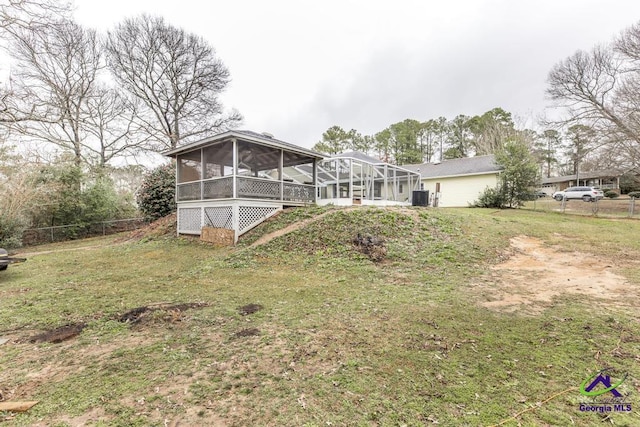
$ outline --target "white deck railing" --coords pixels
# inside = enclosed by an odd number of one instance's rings
[[[312,185],[287,182],[251,177],[235,177],[237,198],[246,198],[250,199],[287,201],[309,203],[315,202],[316,187]],[[177,184],[177,201],[191,201],[225,199],[233,198],[233,177],[223,177],[200,181]]]

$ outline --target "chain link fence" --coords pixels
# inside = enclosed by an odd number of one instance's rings
[[[593,216],[612,218],[640,218],[640,203],[634,198],[623,197],[611,199],[607,198],[591,202],[585,202],[580,199],[566,199],[558,201],[550,197],[544,197],[526,203],[523,208],[539,211],[557,212],[567,214]]]
[[[35,228],[25,230],[22,237],[22,243],[27,246],[90,237],[105,235],[134,230],[140,228],[146,224],[143,218],[131,218],[125,219],[106,221],[87,224],[74,224],[58,226]]]

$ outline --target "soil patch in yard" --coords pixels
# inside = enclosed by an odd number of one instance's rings
[[[524,236],[519,236],[511,239],[511,248],[514,254],[504,262],[493,267],[489,278],[482,283],[475,285],[485,299],[480,304],[493,310],[510,312],[521,311],[526,314],[538,314],[553,304],[555,298],[568,295],[580,295],[594,298],[594,304],[604,305],[610,307],[636,307],[640,297],[637,287],[633,286],[627,279],[615,273],[613,264],[591,254],[575,252],[563,252],[551,247],[545,247],[540,239]]]
[[[175,236],[177,233],[177,213],[173,213],[154,221],[143,227],[132,232],[121,240],[126,242],[133,241],[138,241],[147,238],[154,238],[168,236]]]
[[[355,248],[360,252],[368,256],[370,260],[377,263],[382,261],[386,257],[387,251],[384,240],[378,237],[369,235],[364,236],[359,233],[352,241]]]
[[[139,324],[148,319],[148,314],[152,312],[161,311],[165,312],[167,316],[163,316],[163,320],[174,322],[182,320],[182,312],[191,309],[202,308],[209,305],[206,303],[190,303],[174,304],[160,303],[158,304],[143,306],[132,309],[117,317],[117,320],[124,323]]]
[[[60,343],[75,337],[81,333],[86,326],[85,322],[84,323],[70,324],[59,327],[52,330],[41,333],[30,338],[28,341],[32,343],[41,343],[45,342],[54,343]]]
[[[238,308],[239,314],[244,316],[247,315],[252,314],[262,309],[263,307],[262,305],[256,304],[248,304]]]
[[[243,329],[235,333],[234,336],[237,338],[245,337],[256,336],[260,335],[260,330],[256,328],[246,328],[248,329]]]

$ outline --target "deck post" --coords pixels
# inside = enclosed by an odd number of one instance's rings
[[[284,150],[280,149],[279,169],[280,187],[280,201],[284,201]]]
[[[233,170],[232,174],[233,180],[232,179],[233,189],[233,198],[236,199],[237,197],[237,178],[238,160],[237,145],[237,141],[234,137],[234,139],[232,139],[232,154]]]

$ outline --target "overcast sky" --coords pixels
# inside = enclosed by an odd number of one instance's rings
[[[243,129],[270,132],[280,139],[310,148],[334,124],[370,135],[406,118],[424,120],[444,116],[450,119],[459,114],[476,115],[499,106],[532,123],[545,110],[545,78],[553,65],[576,51],[609,41],[623,29],[640,20],[640,0],[485,0],[396,1],[300,0],[111,0],[106,2],[75,0],[77,21],[102,32],[111,29],[118,21],[144,12],[162,16],[172,24],[202,36],[211,43],[231,72],[232,82],[223,96],[224,106],[237,108],[244,116]]]

